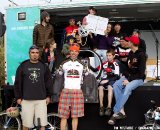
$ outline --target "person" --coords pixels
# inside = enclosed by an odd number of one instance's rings
[[[98,87],[99,95],[99,100],[100,104],[99,115],[101,116],[105,115],[110,116],[112,111],[111,107],[113,95],[113,90],[112,86],[115,82],[115,81],[119,79],[119,66],[114,59],[115,57],[115,53],[114,49],[109,49],[106,54],[107,58],[108,59],[104,62],[103,63],[103,74]],[[106,110],[105,112],[105,110],[103,102],[104,94],[104,90],[107,90],[108,88],[108,104]],[[91,70],[96,71],[100,70],[98,66],[97,68],[93,70],[92,66],[91,69]]]
[[[124,106],[126,103],[133,90],[134,90],[140,86],[143,85],[145,77],[146,60],[144,52],[139,49],[138,50],[139,42],[139,38],[135,36],[130,36],[132,37],[128,37],[125,39],[129,41],[129,46],[131,49],[131,50],[128,56],[128,71],[117,81],[113,84],[113,88],[114,94],[116,101],[116,103],[114,107],[114,113],[108,122],[110,125],[114,125],[116,120],[118,119],[122,119],[126,118],[126,114],[124,110]]]
[[[85,16],[82,21],[82,25],[87,25],[88,23],[87,24],[87,19],[88,15],[94,15],[98,14],[97,13],[97,9],[95,7],[91,6],[90,8],[89,6],[88,13],[89,14]]]
[[[122,35],[123,37],[123,32],[122,34],[121,29],[122,28],[120,23],[117,22],[114,26],[114,36],[120,38],[121,38]]]
[[[48,40],[47,41],[46,46],[42,53],[42,57],[41,60],[48,65],[51,73],[54,74],[55,70],[56,60],[56,49],[57,45],[54,39],[52,38]]]
[[[127,70],[127,66],[128,66],[127,60],[129,53],[131,50],[129,47],[128,41],[124,38],[126,37],[125,36],[121,37],[121,39],[119,41],[120,43],[121,44],[115,47],[116,57],[115,58],[120,67],[120,73],[122,74]]]
[[[92,41],[92,42],[94,45],[94,51],[101,57],[103,62],[107,61],[106,60],[106,54],[107,50],[111,49],[112,47],[112,45],[114,41],[114,37],[112,35],[112,24],[110,23],[109,22],[105,31],[105,35],[98,35],[94,37],[93,37],[91,33],[90,33]],[[97,66],[99,65],[97,60],[95,57],[95,65]]]
[[[70,39],[75,38],[75,36],[78,31],[78,27],[79,26],[75,25],[75,19],[74,18],[70,18],[69,21],[69,26],[67,26],[64,30],[63,36],[62,39],[62,45],[66,44],[64,43],[69,43],[70,41]]]
[[[83,50],[84,49],[89,49],[93,50],[94,45],[92,44],[94,44],[92,40],[92,38],[93,38],[98,34],[93,33],[92,34],[91,31],[87,37],[82,37]],[[91,6],[90,8],[89,6],[88,13],[83,19],[82,21],[82,25],[85,29],[85,27],[88,23],[88,19],[89,15],[97,15],[97,9],[95,7]]]
[[[72,36],[68,36],[70,37],[68,42],[64,44],[63,45],[62,52],[61,50],[62,54],[66,57],[64,58],[69,58],[70,54],[70,49],[69,51],[70,45],[74,44],[74,43],[76,40],[76,38]]]
[[[114,30],[113,34],[114,38],[114,45],[112,46],[116,46],[115,47],[119,45],[121,43],[118,41],[121,41],[119,40],[123,38],[125,34],[123,33],[122,33],[121,29],[122,27],[120,23],[116,23],[114,26]]]
[[[46,45],[47,40],[53,38],[54,38],[54,30],[53,26],[49,23],[50,19],[50,16],[48,12],[44,11],[41,13],[41,23],[36,25],[33,30],[33,44],[39,47],[40,53],[41,56],[42,52]]]
[[[80,33],[76,33],[75,38],[76,44],[77,42],[80,46],[80,48],[84,48],[82,47],[85,46],[82,42],[82,37],[78,34]]]
[[[58,69],[59,74],[64,74],[64,87],[60,95],[59,103],[58,108],[58,113],[61,120],[60,126],[61,130],[65,130],[67,122],[67,120],[69,117],[70,112],[71,110],[72,124],[72,130],[77,130],[78,122],[78,118],[84,116],[84,100],[83,93],[81,89],[81,86],[84,74],[87,74],[87,70],[85,66],[77,59],[77,57],[79,53],[80,46],[76,43],[74,44],[72,44],[69,49],[70,49],[70,58],[65,61],[60,65],[59,70]]]
[[[15,80],[14,89],[15,98],[17,99],[17,103],[21,105],[22,107],[22,114],[21,114],[23,126],[23,130],[28,130],[29,128],[33,128],[35,123],[36,126],[40,124],[37,123],[38,118],[40,118],[40,122],[41,130],[45,130],[45,126],[47,125],[47,105],[50,101],[50,97],[52,94],[52,83],[51,74],[47,66],[42,62],[38,60],[39,58],[39,48],[34,45],[30,47],[29,51],[29,55],[30,59],[25,61],[21,63],[17,69],[16,74]],[[34,124],[34,120],[35,118],[35,122]]]
[[[146,45],[145,41],[141,38],[140,37],[140,31],[138,29],[134,29],[132,33],[133,36],[135,36],[139,37],[140,42],[139,45],[139,49],[141,49],[146,55]]]

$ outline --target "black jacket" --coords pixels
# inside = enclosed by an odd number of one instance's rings
[[[145,54],[146,52],[146,45],[144,40],[140,38],[138,39],[140,40],[139,49],[142,50]]]
[[[93,103],[97,103],[98,101],[98,97],[97,88],[98,84],[96,79],[94,75],[93,74],[90,74],[86,75],[83,79],[83,83],[81,88],[82,88],[83,93],[84,97],[84,101],[86,102]],[[58,102],[59,97],[61,92],[64,87],[64,75],[59,75],[57,72],[54,79],[53,89],[52,92],[53,90],[52,102]]]
[[[128,69],[126,73],[125,74],[126,78],[130,81],[138,79],[143,79],[144,81],[145,77],[146,62],[146,58],[144,52],[141,50],[137,50],[136,52],[130,51],[130,52],[128,56]]]

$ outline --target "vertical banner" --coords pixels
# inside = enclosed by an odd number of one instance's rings
[[[33,29],[35,25],[36,22],[37,24],[37,21],[40,21],[40,9],[37,7],[24,7],[20,8],[20,7],[18,8],[11,8],[7,9],[6,26],[7,24],[6,37],[6,52],[5,50],[6,61],[7,69],[6,67],[7,73],[7,81],[9,84],[13,84],[14,82],[14,81],[16,70],[20,63],[25,60],[28,59],[28,50],[29,48],[32,44],[32,39]]]

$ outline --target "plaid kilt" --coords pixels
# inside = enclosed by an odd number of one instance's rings
[[[70,115],[70,111],[71,111],[71,115],[72,119],[74,117],[80,117],[84,116],[84,98],[82,90],[70,89],[63,89],[61,93],[59,101],[58,110],[59,117],[63,118],[68,119]]]

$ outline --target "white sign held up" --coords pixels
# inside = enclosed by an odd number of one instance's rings
[[[107,29],[107,25],[109,20],[110,19],[102,17],[89,14],[89,15],[86,16],[87,24],[85,27],[85,29],[90,31],[90,32],[102,35],[105,35],[104,31]]]

